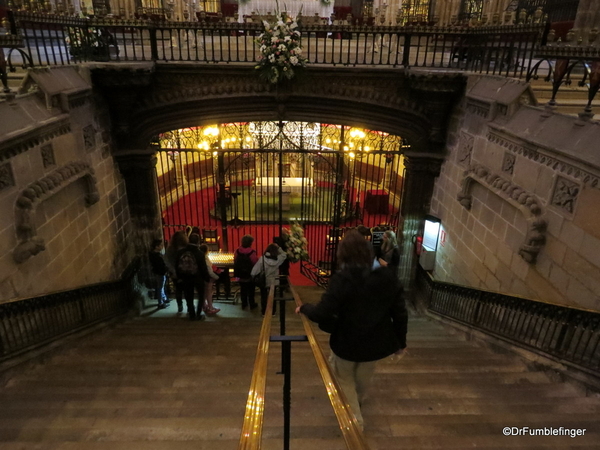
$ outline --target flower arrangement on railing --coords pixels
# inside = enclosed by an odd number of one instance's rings
[[[306,66],[306,59],[302,54],[302,48],[300,44],[300,38],[301,34],[297,29],[298,25],[296,19],[287,15],[287,12],[281,12],[278,10],[275,15],[275,21],[273,24],[263,19],[264,32],[259,35],[256,42],[260,47],[261,56],[258,64],[254,68],[260,71],[260,77],[273,84],[277,84],[283,79],[292,79],[296,74],[298,70]]]
[[[282,236],[285,242],[287,249],[286,251],[289,261],[294,263],[299,261],[308,259],[307,242],[306,238],[304,236],[304,231],[298,222],[292,222],[289,229],[284,227]]]

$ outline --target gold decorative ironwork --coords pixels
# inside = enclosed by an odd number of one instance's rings
[[[206,152],[217,152],[221,150],[284,150],[340,151],[345,152],[350,158],[359,157],[370,152],[403,153],[409,146],[401,137],[383,132],[348,126],[307,122],[239,122],[193,127],[169,131],[161,134],[158,138],[160,148],[177,150],[190,149]]]

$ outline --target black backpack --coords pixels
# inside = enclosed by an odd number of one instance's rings
[[[186,276],[194,276],[198,274],[198,264],[195,256],[192,251],[186,249],[179,257],[177,263],[177,270],[178,274]]]
[[[248,253],[243,253],[236,250],[236,257],[234,261],[234,276],[238,278],[245,279],[251,278],[251,273],[253,266],[251,255],[256,252],[253,250]]]

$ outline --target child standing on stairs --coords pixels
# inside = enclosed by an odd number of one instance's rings
[[[163,309],[167,307],[169,303],[169,300],[166,295],[164,289],[165,287],[166,277],[168,270],[165,262],[161,253],[164,247],[162,239],[153,239],[152,248],[149,254],[149,259],[154,277],[154,291],[155,299],[157,300],[159,309]]]
[[[332,361],[333,369],[361,429],[364,423],[360,407],[365,397],[366,390],[376,366],[376,362],[393,354],[402,355],[406,347],[407,319],[407,312],[402,293],[403,288],[395,273],[384,267],[373,270],[373,253],[369,244],[357,230],[350,230],[340,242],[337,255],[341,270],[331,278],[327,290],[318,304],[304,304],[296,309],[296,313],[303,313],[312,321],[319,323],[320,328],[331,333],[330,346],[333,353]]]

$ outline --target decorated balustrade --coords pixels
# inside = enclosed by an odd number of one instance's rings
[[[423,269],[419,269],[417,283],[420,292],[426,295],[428,310],[434,313],[525,348],[542,353],[563,363],[572,364],[585,371],[597,373],[600,366],[600,313],[547,303],[435,281]]]
[[[133,289],[136,269],[139,263],[133,263],[120,280],[113,282],[101,283],[70,290],[52,293],[24,299],[16,299],[0,304],[0,361],[41,346],[61,337],[128,312],[132,308],[134,296]]]
[[[309,64],[360,66],[420,67],[464,70],[516,77],[524,77],[531,65],[533,54],[544,28],[541,24],[504,25],[480,27],[451,26],[445,27],[411,25],[397,26],[350,25],[343,21],[332,24],[317,24],[307,18],[300,17],[298,30],[302,33],[302,47]],[[87,61],[186,61],[216,63],[257,63],[262,55],[254,40],[263,30],[263,24],[255,22],[245,23],[219,21],[177,22],[150,20],[123,20],[104,18],[82,18],[18,12],[14,14],[20,33],[35,65],[61,65]]]

